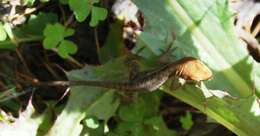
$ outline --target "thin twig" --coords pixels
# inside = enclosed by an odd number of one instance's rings
[[[64,26],[67,27],[73,22],[74,18],[74,14],[71,14],[67,21],[65,22]]]
[[[26,72],[32,76],[34,74],[31,73],[27,63],[21,53],[19,49],[19,47],[16,48],[16,53],[18,56],[18,57],[22,63],[25,68]]]
[[[94,29],[95,42],[96,46],[97,54],[100,54],[100,47],[98,35],[97,27],[95,28]]]
[[[43,62],[43,64],[45,67],[53,76],[54,77],[57,79],[61,79],[59,75],[57,74],[56,73],[52,68],[52,67],[48,65],[48,63]]]
[[[79,62],[75,59],[73,57],[69,56],[66,60],[67,60],[72,63],[79,67],[79,68],[83,68],[85,66]],[[58,53],[58,50],[54,48],[50,50],[55,51],[53,52]]]

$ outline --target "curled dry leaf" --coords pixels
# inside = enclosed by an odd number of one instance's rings
[[[186,57],[184,58],[176,64],[176,75],[186,80],[189,80],[200,81],[212,79],[213,75],[210,69],[201,61],[195,58],[191,57]]]

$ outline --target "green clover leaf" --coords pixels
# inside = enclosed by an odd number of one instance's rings
[[[64,40],[65,37],[72,36],[74,33],[75,32],[74,29],[68,28],[66,28],[62,25],[58,23],[54,24],[48,24],[44,30],[44,34],[45,38],[43,42],[43,45],[45,49],[48,49],[57,48],[58,54],[60,56],[63,58],[65,58],[69,57],[70,54],[75,54],[77,51],[77,46],[73,42],[66,40]]]
[[[103,8],[99,7],[97,7],[93,6],[92,8],[91,17],[90,26],[94,27],[95,26],[97,25],[99,21],[102,21],[106,19],[107,15],[107,10]]]
[[[64,37],[72,36],[75,32],[75,30],[70,28],[67,28],[64,33]]]
[[[91,17],[90,26],[94,27],[95,26],[97,25],[99,21],[102,21],[106,18],[107,14],[107,10],[103,8],[93,6],[93,4],[97,3],[100,1],[98,0],[68,0],[68,3],[75,16],[77,20],[77,21],[82,22],[87,18],[91,11]]]
[[[92,6],[90,2],[88,1],[90,0],[69,0],[69,5],[71,9],[72,9],[77,20],[77,21],[82,22],[84,21],[89,14],[91,9],[91,5]]]
[[[49,49],[57,47],[58,43],[62,41],[64,38],[65,28],[60,24],[57,23],[53,25],[52,24],[48,24],[44,30],[44,34],[45,38],[43,42],[43,45],[45,49]]]
[[[67,40],[63,40],[59,46],[58,49],[58,54],[63,58],[68,58],[69,56],[69,54],[75,54],[77,51],[77,46],[72,42]]]

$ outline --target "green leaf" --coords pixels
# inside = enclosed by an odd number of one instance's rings
[[[18,41],[18,44],[22,43],[31,42],[38,42],[44,40],[43,33],[44,28],[46,27],[48,23],[53,23],[57,22],[57,15],[52,13],[48,13],[40,12],[36,15],[31,15],[28,21],[28,23],[20,27],[16,27],[12,29],[12,30],[7,27],[4,29],[8,30],[10,36],[14,38],[15,35],[15,39],[17,43]],[[16,46],[10,38],[0,43],[0,48],[10,49],[14,49]],[[48,44],[48,41],[47,42]]]
[[[91,5],[92,7],[91,1],[87,0],[69,0],[69,5],[71,9],[76,17],[77,21],[82,22],[84,21],[89,14],[91,10]]]
[[[25,34],[22,35],[43,35],[43,31],[47,24],[51,24],[57,22],[58,20],[58,18],[56,14],[52,13],[39,12],[37,15],[31,15],[29,19],[27,24],[25,24],[21,29]]]
[[[97,3],[100,1],[98,0],[91,0],[92,4]]]
[[[69,3],[67,2],[70,0],[59,0],[60,3],[65,5]]]
[[[88,118],[84,120],[84,124],[85,123],[87,127],[94,129],[98,128],[99,126],[98,120],[94,118]]]
[[[88,136],[104,136],[104,123],[102,123],[95,118],[88,118],[84,120],[84,123],[86,127],[85,127],[81,133],[81,135]]]
[[[185,116],[181,116],[180,119],[181,124],[182,128],[186,129],[184,130],[189,130],[192,126],[193,125],[192,116],[190,112],[186,112],[186,115]]]
[[[115,100],[114,92],[110,91],[111,92],[106,93],[99,98],[98,99],[95,104],[94,103],[92,107],[89,107],[88,115],[97,117],[98,119],[107,121],[107,120],[115,114],[115,112],[119,105],[120,104],[119,99],[117,99]],[[105,107],[107,108],[104,108]]]
[[[55,23],[57,24],[48,24],[44,30],[44,34],[45,38],[43,42],[43,45],[45,49],[49,49],[57,47],[58,43],[62,41],[64,37],[63,38],[64,31],[65,33],[65,29],[61,24]]]
[[[90,26],[94,27],[95,26],[97,25],[99,21],[102,21],[106,19],[107,15],[107,10],[103,8],[94,6],[92,6],[91,17]]]
[[[45,49],[51,49],[56,47],[59,42],[57,39],[56,41],[51,38],[46,38],[45,40],[44,38],[43,44]]]
[[[68,28],[65,30],[64,37],[72,36],[75,32],[75,30],[70,28]]]
[[[16,49],[16,45],[11,42],[10,40],[5,40],[7,41],[0,42],[0,49],[7,49],[12,50]]]
[[[169,129],[164,122],[163,118],[160,116],[155,116],[153,117],[148,119],[143,123],[147,126],[145,131],[146,133],[146,135],[153,136],[177,136],[177,133],[174,131]]]
[[[145,111],[144,114],[145,114],[145,118],[149,118],[157,115],[159,111],[160,103],[160,95],[159,97],[160,93],[159,95],[160,92],[151,92],[153,93],[148,93],[144,95],[140,96],[143,98],[144,102]]]
[[[129,136],[127,135],[134,136],[142,136],[144,135],[144,131],[143,124],[140,122],[121,122],[118,124],[118,128],[117,126],[115,133],[119,135],[117,136]]]
[[[219,98],[215,96],[206,99],[203,95],[202,90],[192,85],[186,85],[180,89],[174,92],[165,84],[164,91],[199,109],[238,135],[242,136],[260,134],[260,129],[253,127],[260,123],[260,110],[258,105],[256,96],[251,96],[254,88],[259,96],[260,86],[257,81],[260,81],[260,75],[259,73],[260,65],[251,58],[248,53],[246,47],[235,34],[231,13],[228,9],[228,2],[224,0],[211,1],[203,0],[198,1],[194,0],[190,1],[176,0],[178,1],[167,0],[163,1],[159,0],[154,0],[151,4],[151,0],[134,0],[135,3],[143,13],[147,24],[139,38],[139,42],[146,46],[145,51],[155,55],[160,55],[162,50],[166,50],[167,46],[164,40],[168,34],[175,33],[176,39],[173,46],[178,48],[171,54],[179,58],[187,56],[192,56],[198,58],[208,65],[214,74],[213,80],[207,81],[206,85],[210,90],[214,89],[222,91],[225,90],[232,96],[239,99],[233,100],[227,96],[224,98]],[[140,55],[147,57],[142,51]]]
[[[144,100],[141,97],[137,97],[139,98],[137,99],[132,103],[128,103],[124,105],[120,106],[119,112],[119,116],[123,121],[134,122],[139,122],[143,121],[145,110],[145,104]]]
[[[70,54],[75,54],[77,51],[77,46],[72,42],[67,40],[63,40],[60,44],[57,49],[58,49],[58,54],[63,58],[68,58]]]
[[[94,116],[105,119],[112,115],[115,111],[119,101],[117,96],[112,89],[106,89],[97,87],[83,86],[76,86],[71,88],[71,93],[68,101],[65,108],[57,118],[51,130],[50,130],[49,134],[53,136],[70,135],[78,135],[82,132],[83,128],[81,121],[88,116]],[[69,73],[68,77],[72,80],[103,80],[107,79],[111,77],[111,80],[122,80],[121,78],[125,79],[127,75],[126,75],[125,71],[128,69],[123,65],[123,60],[122,59],[115,61],[111,61],[102,66],[96,67],[90,67],[79,70],[76,70]],[[106,104],[108,107],[103,106],[105,99],[111,104]],[[116,73],[119,75],[115,75],[114,69],[118,69]],[[102,116],[102,110],[105,113]],[[96,112],[101,111],[98,113]]]
[[[35,0],[22,0],[23,5],[32,6],[34,4]]]
[[[13,42],[16,40],[15,34],[14,36],[13,30],[9,23],[5,23],[3,26],[4,29],[9,38],[10,40],[11,38],[11,42],[14,44],[18,44]]]
[[[0,41],[2,41],[6,40],[7,36],[7,35],[4,28],[2,23],[0,21]]]
[[[106,39],[105,44],[100,50],[99,57],[99,61],[100,59],[101,63],[104,63],[110,60],[110,59],[122,56],[124,53],[124,44],[122,35],[123,31],[123,22],[121,21],[117,21],[111,25],[109,31],[108,35]]]
[[[45,3],[51,1],[49,0],[40,0],[40,2]]]
[[[77,51],[77,47],[73,42],[66,40],[64,40],[65,37],[70,36],[74,34],[74,29],[68,28],[66,28],[62,25],[58,23],[54,24],[48,24],[44,30],[44,34],[45,38],[43,42],[44,48],[47,49],[57,48],[58,54],[63,58],[68,58],[69,56],[70,55],[75,54]]]

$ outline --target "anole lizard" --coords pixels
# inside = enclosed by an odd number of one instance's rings
[[[199,60],[195,58],[191,57],[185,57],[181,59],[169,64],[163,66],[150,72],[143,72],[143,74],[140,74],[136,76],[132,79],[128,81],[123,82],[109,81],[89,81],[85,80],[77,81],[63,81],[41,82],[33,82],[33,85],[40,86],[91,86],[108,88],[122,90],[136,91],[140,90],[144,90],[153,91],[157,89],[169,79],[174,76],[177,76],[182,78],[186,80],[200,81],[207,80],[212,78],[212,73],[210,69]]]

